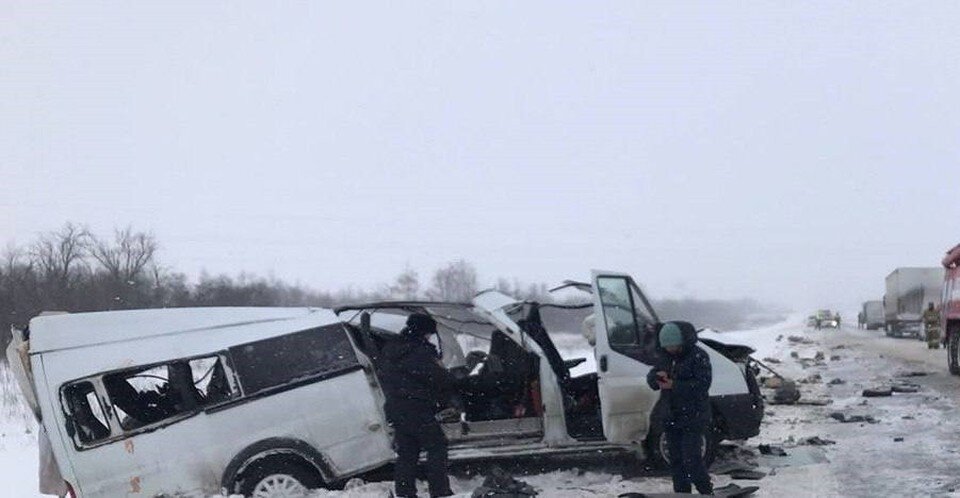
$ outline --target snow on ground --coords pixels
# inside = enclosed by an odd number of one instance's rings
[[[803,316],[795,316],[780,324],[752,330],[719,333],[704,331],[702,336],[755,347],[757,359],[771,358],[770,366],[789,378],[802,379],[819,374],[820,382],[800,384],[804,399],[828,399],[830,406],[768,406],[760,437],[741,443],[741,448],[756,453],[758,443],[782,445],[788,457],[754,456],[760,470],[770,474],[757,482],[735,481],[760,486],[759,497],[902,496],[959,496],[960,417],[956,417],[960,392],[960,379],[947,375],[943,350],[930,351],[918,340],[884,338],[882,333],[852,329],[814,331],[803,326]],[[518,478],[538,488],[545,497],[615,496],[625,492],[665,492],[672,488],[668,476],[641,470],[637,465],[573,461],[548,466],[519,467]],[[36,497],[37,454],[35,428],[31,415],[20,405],[8,372],[0,366],[0,478],[4,484],[4,496]],[[341,491],[315,490],[312,498],[352,498],[388,496],[393,483],[353,481]],[[582,337],[570,335],[556,340],[565,358],[585,357],[581,372],[594,368],[593,356]],[[910,381],[920,386],[920,392],[868,399],[861,397],[862,389],[897,381]],[[483,478],[455,467],[453,485],[459,496],[468,496]],[[837,411],[850,415],[869,415],[880,422],[841,424],[828,416]],[[799,445],[797,441],[814,436],[837,442],[827,447]],[[924,377],[898,378],[898,373],[918,370],[930,373]],[[718,486],[732,481],[727,476],[714,476]],[[822,362],[812,360],[818,351],[825,355]],[[832,379],[842,379],[844,384],[827,385]],[[810,343],[790,341],[792,335]]]
[[[21,402],[19,391],[10,371],[4,363],[0,363],[0,480],[3,484],[4,496],[29,498],[43,496],[38,493],[38,456],[36,426],[33,416]]]

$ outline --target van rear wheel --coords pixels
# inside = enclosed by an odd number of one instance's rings
[[[243,496],[253,498],[304,498],[309,495],[309,490],[321,487],[322,481],[317,472],[301,462],[279,461],[274,460],[261,463],[254,463],[255,468],[250,469],[248,475],[244,477],[239,489]]]

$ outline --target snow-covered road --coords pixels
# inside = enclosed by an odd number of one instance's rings
[[[829,399],[831,404],[824,406],[769,406],[761,435],[741,447],[755,452],[759,443],[782,445],[789,457],[755,456],[760,470],[770,475],[754,483],[736,481],[740,484],[758,484],[761,488],[757,496],[783,497],[862,496],[959,496],[960,482],[960,422],[957,409],[960,398],[960,378],[947,374],[943,350],[930,351],[918,340],[884,338],[883,333],[851,329],[816,331],[804,328],[799,316],[779,325],[755,330],[717,334],[725,342],[748,344],[758,349],[757,358],[773,358],[772,367],[793,379],[815,378],[813,382],[800,384],[804,399]],[[543,468],[530,468],[519,478],[539,488],[545,497],[612,496],[628,491],[651,492],[670,490],[669,478],[640,471],[624,471],[624,465],[573,460]],[[25,410],[11,405],[8,391],[0,421],[0,476],[4,483],[4,496],[36,498],[36,449],[34,429]],[[390,482],[355,482],[345,491],[318,491],[315,496],[387,497]],[[861,396],[862,389],[896,382],[917,383],[920,392],[867,399]],[[482,479],[465,474],[463,469],[455,469],[454,487],[466,496]],[[829,417],[833,412],[874,417],[879,423],[841,423]],[[823,446],[799,445],[799,441],[814,436],[835,441],[835,445]],[[929,375],[903,378],[897,374],[921,370]],[[717,485],[732,482],[728,476],[716,476]],[[813,361],[818,352],[823,352],[824,361]],[[807,343],[791,341],[790,336],[805,339]],[[830,386],[832,379],[844,381]]]

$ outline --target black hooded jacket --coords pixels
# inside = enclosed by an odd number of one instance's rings
[[[647,381],[652,389],[660,390],[656,375],[658,371],[666,371],[674,382],[673,389],[662,391],[660,402],[666,406],[666,423],[668,428],[684,430],[706,430],[712,419],[709,391],[712,380],[712,368],[708,354],[698,346],[696,329],[689,322],[673,322],[681,328],[683,340],[681,352],[676,355],[671,355],[658,345],[661,361],[648,374]]]
[[[385,343],[382,350],[381,380],[386,398],[386,415],[393,424],[403,420],[418,420],[425,421],[432,418],[449,399],[452,392],[453,378],[448,371],[440,365],[436,348],[420,336],[413,334],[403,334]]]

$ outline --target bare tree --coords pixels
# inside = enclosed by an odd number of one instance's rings
[[[99,265],[99,271],[93,276],[104,284],[96,288],[100,295],[97,301],[109,309],[138,307],[151,305],[156,292],[151,289],[151,277],[148,273],[154,263],[154,258],[158,248],[158,244],[152,235],[144,232],[135,232],[129,227],[115,230],[114,239],[110,241],[94,237],[90,237],[89,254]]]
[[[416,300],[419,296],[419,290],[420,286],[418,273],[414,270],[408,267],[396,277],[394,282],[389,289],[390,294],[394,297],[406,300]]]
[[[115,230],[113,243],[91,236],[90,254],[110,276],[118,282],[134,282],[140,278],[146,276],[145,270],[152,264],[158,248],[158,243],[152,234],[141,232],[133,232],[131,227]]]
[[[432,287],[427,292],[427,296],[432,299],[445,301],[468,302],[473,298],[477,291],[477,274],[475,268],[469,263],[464,260],[459,260],[450,263],[446,266],[436,271],[432,280]]]
[[[49,232],[41,235],[31,248],[30,255],[33,261],[37,266],[43,279],[54,283],[64,289],[68,287],[72,276],[84,263],[85,245],[90,235],[86,228],[72,223],[68,223],[57,232]]]

